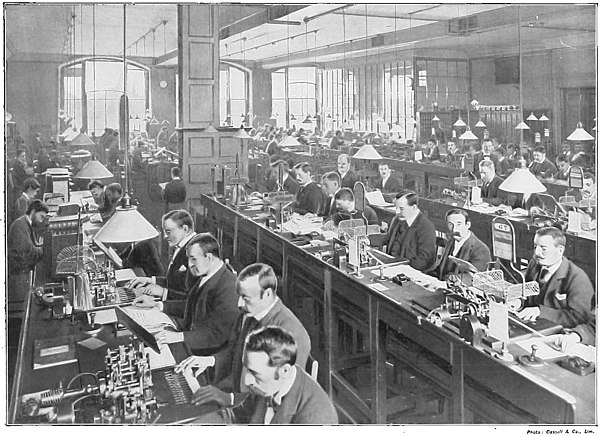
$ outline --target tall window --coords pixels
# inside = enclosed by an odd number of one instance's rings
[[[220,117],[221,123],[238,127],[241,125],[245,115],[249,113],[248,98],[248,74],[244,71],[231,65],[222,64],[220,71]],[[227,120],[229,115],[232,120]]]
[[[307,116],[314,117],[317,111],[316,85],[317,75],[317,70],[313,67],[300,67],[296,68],[284,69],[272,73],[272,107],[274,115],[276,116],[278,125],[295,126],[298,128],[305,127],[303,122]]]
[[[469,103],[468,92],[468,78],[467,65],[466,61],[418,59],[416,63],[416,75],[417,105],[427,111],[432,111],[434,101],[438,103],[438,108],[443,110],[455,108],[467,109]]]
[[[119,129],[119,100],[123,92],[123,65],[121,60],[98,58],[87,60],[62,68],[63,86],[62,92],[65,111],[75,119],[75,125],[79,130],[80,126],[89,134],[101,135],[105,128]],[[131,130],[145,130],[145,122],[140,122],[145,116],[146,110],[149,106],[149,73],[147,69],[128,62],[127,69],[127,93],[129,101],[129,114],[133,121],[130,125]]]

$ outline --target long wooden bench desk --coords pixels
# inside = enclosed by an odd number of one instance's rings
[[[272,266],[281,278],[279,293],[284,303],[294,311],[309,332],[312,343],[312,354],[320,363],[319,380],[333,399],[344,421],[362,423],[569,423],[587,424],[595,422],[595,373],[584,377],[577,376],[554,363],[538,368],[526,368],[514,362],[504,362],[466,343],[450,330],[437,327],[422,319],[412,304],[414,299],[437,300],[441,297],[409,281],[401,287],[390,282],[382,283],[386,290],[377,291],[371,287],[373,274],[366,272],[363,279],[348,275],[305,250],[294,245],[288,239],[249,218],[253,213],[244,210],[236,211],[207,196],[201,198],[203,209],[195,211],[202,230],[213,233],[221,243],[222,253],[238,271],[252,262],[263,262]],[[516,357],[526,352],[512,344],[508,350]]]

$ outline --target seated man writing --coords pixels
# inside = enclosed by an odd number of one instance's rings
[[[377,225],[379,220],[374,210],[370,206],[365,205],[364,211],[357,210],[355,204],[355,200],[353,192],[348,188],[342,188],[335,194],[334,198],[337,212],[323,225],[323,229],[328,230],[332,230],[336,228],[342,220],[359,219],[364,220],[366,225]]]

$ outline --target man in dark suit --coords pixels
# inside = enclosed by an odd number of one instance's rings
[[[387,245],[387,253],[393,256],[407,259],[411,267],[421,271],[428,271],[435,264],[436,241],[435,227],[431,221],[423,215],[418,206],[418,197],[416,193],[409,191],[397,193],[394,202],[397,214],[390,225],[387,233],[380,238],[376,236],[369,237],[373,244],[382,246]]]
[[[203,416],[198,421],[199,423],[282,424],[337,424],[338,420],[335,408],[331,400],[319,384],[308,375],[296,362],[296,342],[290,333],[280,327],[271,326],[252,332],[246,339],[244,349],[243,364],[246,371],[244,380],[251,394],[238,405]]]
[[[48,212],[48,208],[46,204],[39,200],[33,200],[29,205],[26,211],[26,214],[16,219],[10,227],[7,237],[8,261],[9,274],[25,273],[31,271],[42,258],[43,254],[43,241],[37,234],[34,229],[40,226],[44,223]]]
[[[310,352],[311,342],[308,334],[302,324],[277,296],[277,278],[272,268],[265,264],[257,263],[248,266],[240,272],[236,285],[236,290],[238,297],[238,306],[241,312],[225,347],[213,356],[192,356],[181,362],[177,369],[196,368],[201,372],[210,367],[214,367],[214,380],[218,385],[203,387],[194,395],[194,403],[201,404],[213,401],[224,407],[234,405],[243,399],[246,388],[242,385],[244,376],[242,361],[245,340],[249,333],[256,329],[268,326],[280,326],[292,334],[297,345],[297,357],[296,362],[301,368],[305,366]]]
[[[151,276],[165,276],[165,271],[161,261],[157,246],[154,239],[150,239],[129,244],[120,250],[119,255],[123,262],[123,268],[142,268],[145,274]]]
[[[447,235],[448,237],[444,251],[439,263],[435,270],[435,274],[440,280],[444,280],[448,274],[456,273],[461,274],[465,273],[469,274],[474,272],[457,264],[448,257],[451,256],[468,262],[476,268],[476,271],[485,271],[489,262],[491,261],[490,249],[470,231],[471,222],[467,211],[460,209],[453,209],[446,212],[445,219],[448,229]]]
[[[300,186],[294,177],[290,173],[290,168],[288,162],[282,159],[279,159],[271,164],[278,185],[281,181],[283,185],[279,188],[293,195],[296,195],[300,187]]]
[[[17,150],[17,154],[12,166],[12,177],[14,185],[14,191],[15,195],[19,195],[22,191],[24,181],[29,177],[27,170],[26,151],[22,149]]]
[[[532,260],[529,264],[525,274],[526,281],[537,281],[540,286],[540,295],[529,297],[524,308],[517,315],[527,322],[541,317],[561,325],[565,328],[573,328],[579,325],[589,322],[592,310],[592,302],[595,292],[591,282],[584,271],[563,256],[566,240],[564,233],[559,229],[552,227],[547,227],[538,230],[534,238],[534,255]]]
[[[346,188],[342,188],[335,194],[335,202],[337,211],[328,221],[324,223],[323,228],[326,230],[332,230],[336,228],[342,220],[361,219],[368,225],[379,225],[379,220],[374,210],[369,205],[364,205],[364,210],[357,210],[356,208],[354,195],[351,189]]]
[[[546,148],[543,146],[539,146],[535,148],[533,153],[534,161],[530,164],[529,169],[534,176],[541,178],[548,178],[554,175],[557,171],[557,169],[553,162],[546,158]]]
[[[393,175],[388,163],[382,161],[378,166],[380,177],[375,187],[383,193],[396,193],[402,190],[399,180],[395,177]]]
[[[337,172],[340,176],[341,180],[341,187],[344,187],[352,189],[354,188],[354,184],[359,181],[359,179],[355,172],[350,168],[351,164],[351,159],[349,155],[345,154],[340,154],[337,161],[338,167]]]
[[[556,160],[557,170],[553,175],[554,179],[559,180],[567,181],[570,169],[569,161],[566,155],[562,154],[557,156]]]
[[[190,269],[196,282],[184,300],[174,300],[156,303],[152,297],[145,295],[139,296],[133,303],[138,306],[149,308],[156,306],[170,316],[175,319],[180,331],[163,330],[156,335],[158,342],[162,344],[185,342],[193,353],[211,353],[225,344],[238,315],[235,288],[236,276],[220,258],[220,247],[216,239],[210,233],[203,233],[195,236],[189,242],[186,247]]]
[[[170,171],[171,173],[171,180],[166,184],[165,188],[162,193],[162,197],[166,204],[167,210],[170,204],[176,204],[184,202],[186,199],[186,187],[184,183],[181,179],[181,170],[177,167],[172,167]]]
[[[188,259],[186,251],[186,245],[195,236],[194,227],[194,223],[190,214],[184,210],[175,210],[169,212],[162,217],[162,224],[163,232],[170,248],[174,249],[170,264],[169,264],[166,277],[138,277],[130,281],[127,285],[128,288],[132,288],[143,287],[142,292],[146,294],[166,300],[179,299],[185,299],[189,288],[189,282]]]
[[[292,207],[293,212],[300,214],[308,214],[306,213],[318,214],[324,202],[324,194],[317,184],[312,179],[312,169],[311,165],[305,162],[297,164],[294,168],[297,181],[300,187],[296,195],[296,200]]]
[[[333,216],[337,211],[336,203],[335,198],[336,193],[341,189],[341,179],[338,173],[334,171],[324,174],[321,182],[324,193],[328,196],[327,197],[319,214],[319,215],[327,218]]]
[[[505,195],[507,195],[498,188],[504,180],[496,174],[494,164],[491,160],[483,159],[479,164],[479,170],[483,184],[481,188],[481,194],[482,200],[493,206],[497,206],[506,202]]]
[[[476,176],[480,178],[479,167],[479,163],[486,158],[490,159],[494,164],[495,171],[499,176],[501,169],[501,165],[496,156],[492,152],[494,151],[493,140],[487,138],[482,141],[481,145],[475,143],[471,147],[471,152],[473,155],[473,170]]]

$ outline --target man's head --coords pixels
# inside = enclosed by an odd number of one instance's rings
[[[492,161],[488,159],[483,159],[485,160],[480,161],[479,166],[481,177],[481,179],[485,182],[489,182],[494,178],[495,174],[495,167],[493,161]]]
[[[335,136],[339,139],[341,139],[342,135],[342,131],[341,130],[337,130],[335,133]]]
[[[388,177],[391,173],[391,170],[388,163],[386,162],[380,162],[378,166],[379,173],[381,178],[384,179]]]
[[[261,263],[254,263],[243,269],[239,274],[236,283],[236,292],[238,295],[238,306],[241,312],[251,316],[259,313],[269,307],[277,297],[277,278],[271,266]]]
[[[538,146],[538,147],[534,149],[533,156],[535,162],[542,163],[546,158],[546,150],[544,146]]]
[[[561,152],[564,154],[568,154],[570,151],[571,153],[571,145],[568,141],[564,141],[561,145]]]
[[[518,149],[516,149],[516,145],[512,143],[509,143],[507,147],[507,152],[510,156],[511,155]]]
[[[340,154],[337,161],[338,167],[338,171],[343,174],[344,174],[349,171],[350,167],[351,159],[348,154]]]
[[[583,188],[584,190],[589,192],[593,186],[595,182],[595,178],[593,174],[590,172],[585,172],[583,175]]]
[[[452,238],[456,241],[460,241],[469,236],[470,229],[471,223],[468,213],[466,211],[459,209],[452,209],[447,212],[445,216],[445,220],[447,225],[448,231],[448,236]]]
[[[490,139],[484,139],[481,146],[483,153],[489,155],[494,149],[493,141]]]
[[[44,223],[49,210],[47,205],[39,199],[36,199],[31,202],[28,207],[26,213],[29,217],[33,226],[38,226]]]
[[[429,148],[433,148],[431,147],[435,146],[436,140],[433,138],[431,138],[427,140],[427,145]]]
[[[565,172],[567,171],[569,167],[569,163],[567,158],[566,155],[562,154],[558,155],[556,159],[556,163],[557,167],[560,172]]]
[[[545,227],[537,231],[534,238],[534,259],[542,266],[552,266],[561,260],[564,252],[566,241],[564,233],[559,229],[552,227]]]
[[[180,167],[172,167],[170,171],[171,173],[171,177],[172,179],[176,178],[180,178],[181,176],[181,170],[178,168]]]
[[[163,233],[170,247],[173,247],[180,243],[184,238],[191,234],[194,230],[194,223],[190,214],[184,210],[174,210],[169,212],[162,217],[162,225]]]
[[[16,156],[19,160],[24,162],[26,159],[26,154],[25,150],[19,149],[18,151],[17,149],[17,154]]]
[[[209,233],[202,233],[193,237],[188,243],[186,247],[188,262],[191,272],[196,276],[200,276],[208,274],[213,266],[220,260],[220,247],[218,241]]]
[[[32,178],[28,178],[24,181],[23,186],[23,192],[31,199],[32,199],[37,196],[38,193],[40,188],[40,184],[39,183],[36,179]]]
[[[101,181],[97,180],[93,180],[88,184],[88,189],[96,199],[97,198],[102,194],[104,188],[104,184]]]
[[[418,195],[411,191],[405,191],[397,194],[394,200],[394,205],[396,208],[396,213],[399,218],[405,220],[410,220],[414,217],[419,213],[418,204]]]
[[[122,186],[118,183],[111,183],[106,187],[106,191],[107,197],[110,201],[115,203],[119,201],[123,195],[123,191]]]
[[[335,200],[336,208],[340,211],[348,213],[355,211],[355,201],[353,193],[349,188],[341,188],[335,195]]]
[[[341,185],[341,180],[339,174],[336,172],[330,172],[323,175],[322,180],[322,186],[324,191],[329,195],[334,195],[339,189]]]
[[[253,394],[268,397],[275,395],[279,392],[288,378],[292,375],[291,371],[296,361],[297,347],[293,336],[285,330],[276,326],[267,326],[249,334],[245,341],[243,363],[246,370],[244,380],[245,384]]]
[[[296,175],[297,182],[302,185],[306,184],[312,180],[311,175],[312,169],[311,165],[306,162],[304,162],[296,165],[294,168]]]

